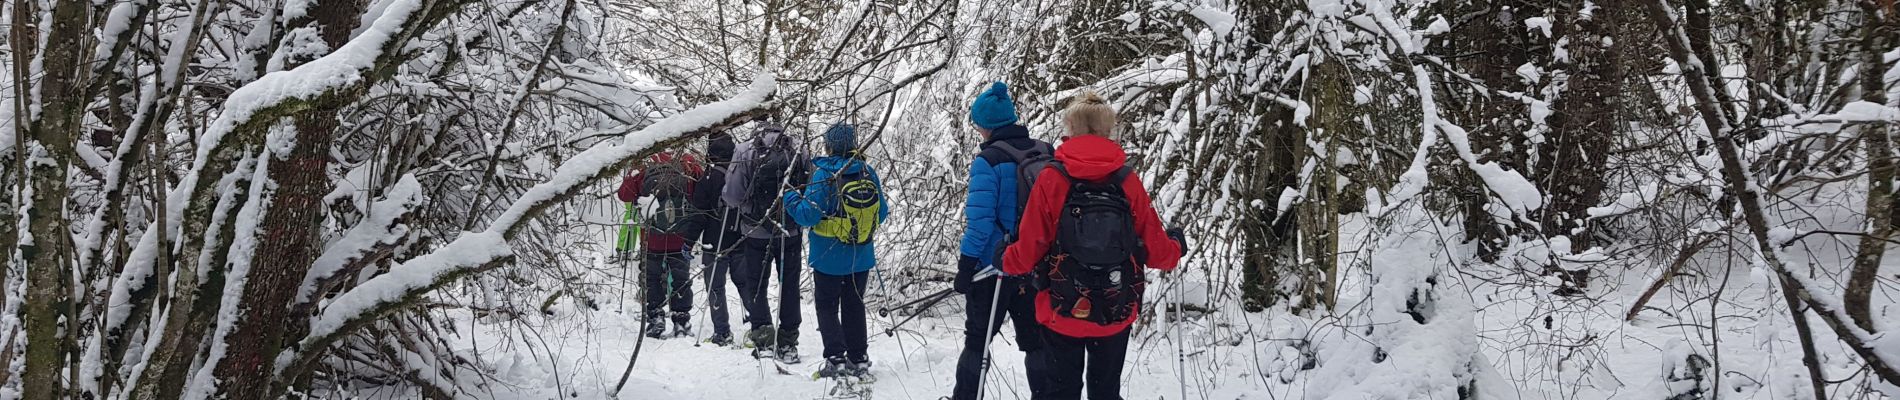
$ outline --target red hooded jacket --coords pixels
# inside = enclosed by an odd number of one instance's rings
[[[1030,274],[1043,259],[1055,239],[1059,217],[1070,188],[1070,182],[1053,167],[1041,171],[1031,192],[1019,226],[1019,238],[1006,251],[1003,262],[1004,272],[1013,275]],[[1163,270],[1175,269],[1181,255],[1179,244],[1167,237],[1164,227],[1152,205],[1152,200],[1137,175],[1131,174],[1121,183],[1134,215],[1134,228],[1139,234],[1148,254],[1146,266]],[[1056,150],[1055,158],[1079,179],[1094,180],[1105,178],[1122,167],[1127,159],[1125,151],[1115,142],[1098,136],[1080,135],[1069,139]],[[1110,336],[1124,331],[1138,318],[1139,304],[1126,320],[1108,326],[1060,315],[1053,310],[1047,290],[1036,294],[1037,319],[1046,327],[1065,336],[1086,338]]]
[[[659,253],[679,252],[687,249],[687,238],[674,234],[656,234],[649,230],[642,230],[645,251]],[[669,152],[662,152],[649,157],[647,163],[658,163],[671,162],[674,157],[679,157],[685,173],[692,182],[688,183],[687,193],[692,193],[694,183],[704,177],[702,168],[691,154],[676,154]],[[643,195],[642,184],[644,180],[644,170],[640,173],[625,177],[617,192],[618,199],[624,202],[634,202]]]

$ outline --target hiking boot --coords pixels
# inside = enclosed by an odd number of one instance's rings
[[[747,332],[746,337],[754,349],[773,349],[777,341],[777,332],[770,326],[761,326],[753,328]]]
[[[872,364],[868,359],[866,360],[850,362],[848,371],[848,375],[862,379],[868,379],[872,378],[870,371]]]
[[[722,347],[733,345],[733,340],[730,333],[722,332],[715,332],[712,336],[707,339],[707,342]]]
[[[802,361],[798,354],[797,348],[798,342],[798,332],[794,331],[780,331],[776,339],[776,357],[782,362],[788,364],[798,364]]]
[[[848,362],[842,357],[826,357],[825,364],[817,373],[817,377],[822,378],[833,378],[854,375],[854,368],[853,363]]]
[[[666,327],[664,323],[649,323],[646,328],[644,333],[646,337],[658,339],[666,339]]]
[[[802,361],[795,347],[787,346],[781,346],[776,350],[775,358],[780,362],[786,364],[800,364]]]
[[[672,333],[673,337],[692,337],[694,334],[691,328],[690,324],[681,323],[676,325]]]

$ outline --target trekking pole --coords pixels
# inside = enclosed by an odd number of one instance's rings
[[[619,291],[620,296],[618,304],[618,312],[624,315],[624,309],[627,285],[630,280],[628,263],[632,246],[630,236],[631,227],[635,216],[635,205],[629,201],[623,215],[623,222],[619,229],[615,249],[615,253],[622,268],[622,285]]]
[[[912,320],[920,316],[926,310],[945,299],[949,298],[954,293],[953,289],[944,291],[909,303],[904,307],[900,307],[901,310],[911,304],[917,305],[916,311],[885,330],[884,333],[887,337],[895,335],[895,331]],[[880,316],[888,316],[887,310],[880,310]],[[924,302],[918,305],[917,302]]]
[[[983,396],[983,384],[987,379],[987,373],[991,363],[991,353],[993,348],[989,345],[997,327],[997,311],[1000,301],[1003,276],[999,275],[991,277],[996,281],[992,298],[992,302],[985,326],[986,333],[983,339],[984,354],[980,377],[976,384],[977,399],[981,400]]]
[[[880,317],[888,317],[891,312],[895,310],[901,313],[904,310],[921,304],[923,307],[927,307],[939,300],[953,293],[955,289],[945,289],[911,300],[901,303],[893,307],[880,307],[878,312]]]
[[[636,338],[636,345],[622,374],[612,394],[615,398],[627,382],[643,346],[646,336],[645,332],[648,328],[648,315],[644,300],[640,312],[639,331]],[[639,297],[644,298],[646,291],[651,289],[642,284],[637,286]],[[635,245],[628,248],[638,251],[638,241],[636,240]],[[635,231],[637,239],[640,232],[636,224]],[[638,215],[634,214],[637,223]],[[647,267],[643,261],[643,268]]]
[[[1177,378],[1181,393],[1180,399],[1187,400],[1187,388],[1185,376],[1185,355],[1181,341],[1181,328],[1179,324],[1185,322],[1185,318],[1182,312],[1181,299],[1182,295],[1178,277],[1172,277],[1173,273],[1164,273],[1163,277],[1173,286],[1169,290],[1173,292],[1175,304],[1174,310],[1168,313],[1176,319],[1171,323],[1174,336],[1174,347],[1177,357]],[[1168,307],[1164,302],[1163,307]]]

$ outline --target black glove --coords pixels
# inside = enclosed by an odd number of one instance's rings
[[[1166,236],[1175,241],[1180,248],[1182,253],[1187,253],[1188,243],[1185,239],[1184,232],[1178,228],[1170,228],[1165,231]]]
[[[972,282],[971,281],[981,264],[980,260],[970,256],[965,255],[959,257],[958,264],[958,271],[953,283],[953,287],[956,292],[960,294],[967,294],[970,290]]]
[[[788,175],[790,187],[795,190],[799,190],[809,183],[812,172],[809,163],[797,163],[790,170]]]

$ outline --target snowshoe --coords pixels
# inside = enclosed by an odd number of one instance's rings
[[[756,349],[771,349],[775,347],[777,335],[775,330],[769,326],[761,326],[749,330],[746,336],[752,347]]]
[[[779,346],[775,352],[775,358],[780,362],[786,364],[800,364],[802,361],[796,348],[791,346]]]
[[[853,377],[864,383],[874,382],[875,378],[870,371],[872,364],[869,360],[850,362],[848,373]]]
[[[855,375],[854,369],[854,365],[842,357],[827,357],[824,366],[814,374],[814,379],[833,378]]]
[[[692,337],[694,334],[689,324],[677,324],[672,333],[672,337]]]
[[[644,333],[646,337],[657,339],[665,339],[667,334],[664,322],[657,323],[649,322]]]
[[[718,333],[716,332],[706,340],[706,342],[717,346],[725,347],[733,344],[733,339],[730,333]]]

